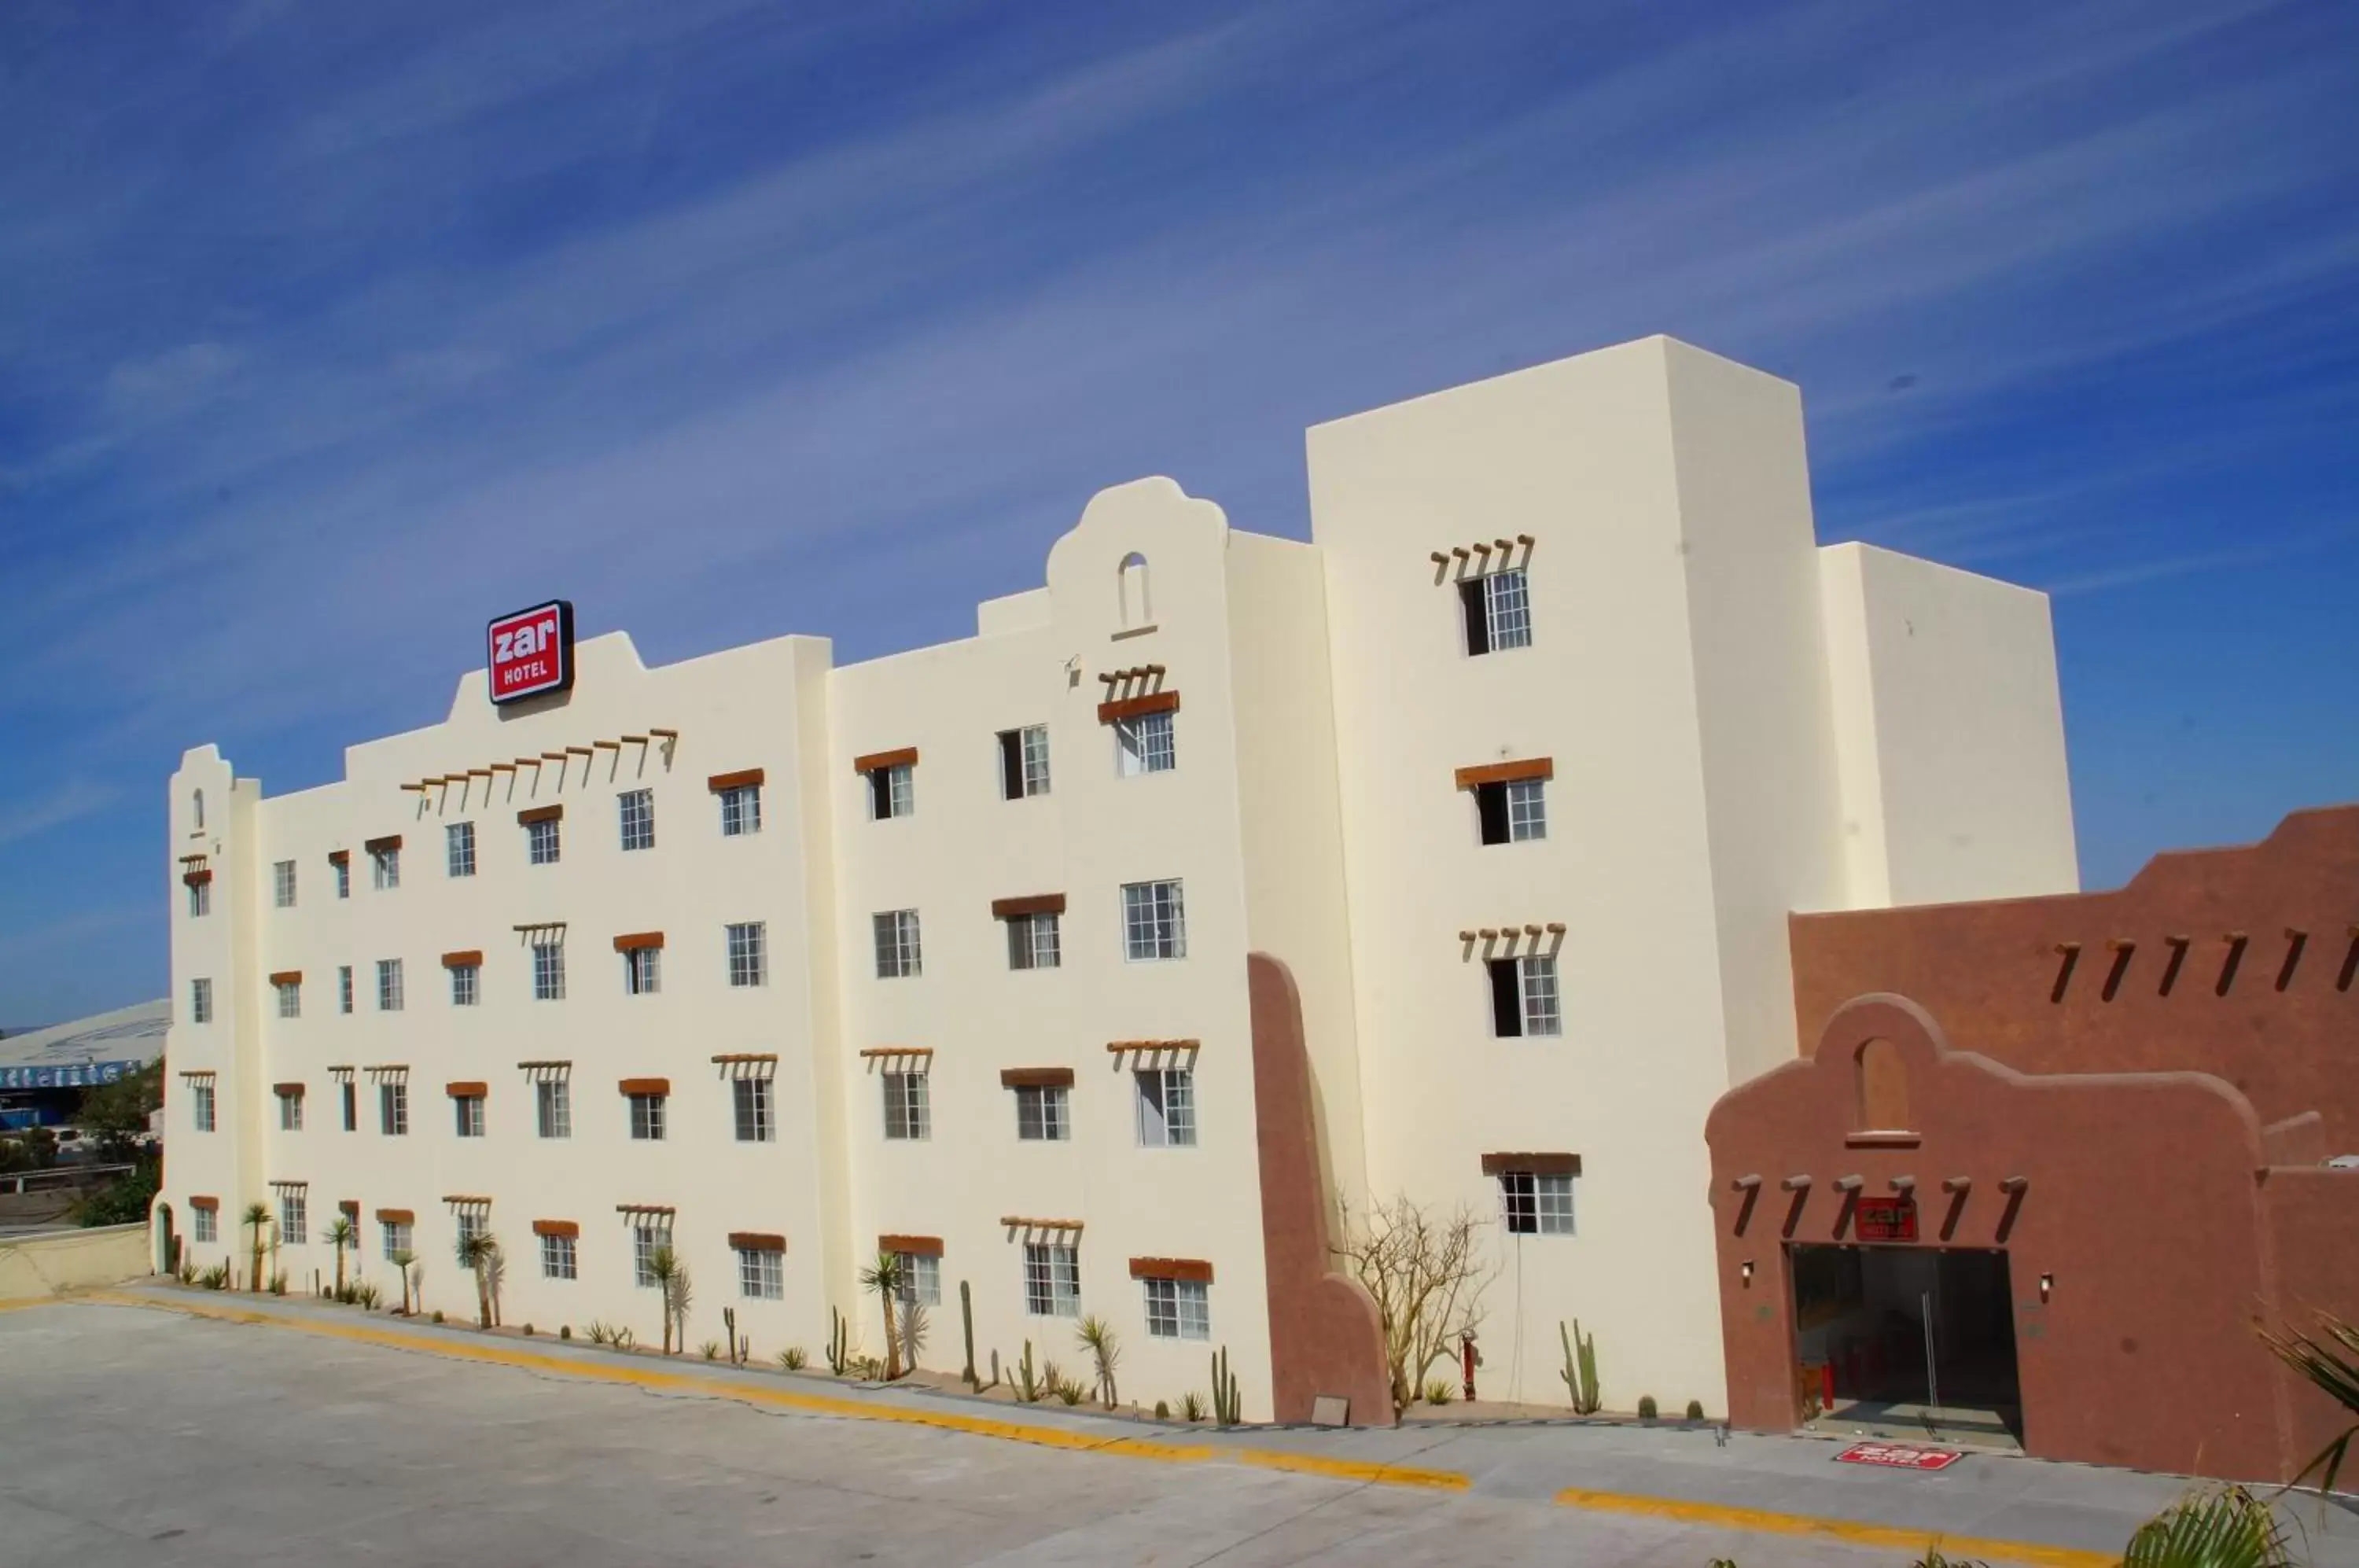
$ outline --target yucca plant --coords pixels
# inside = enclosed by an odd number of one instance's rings
[[[906,1272],[898,1254],[880,1250],[873,1266],[863,1269],[858,1279],[863,1289],[875,1291],[882,1301],[886,1347],[885,1381],[897,1380],[901,1374],[900,1343],[896,1332],[896,1304],[907,1283]]]
[[[251,1231],[251,1252],[252,1267],[249,1278],[249,1291],[258,1293],[263,1290],[266,1282],[263,1263],[266,1244],[265,1233],[273,1221],[268,1204],[257,1201],[249,1204],[243,1213],[242,1224]]]
[[[489,1230],[472,1231],[462,1238],[459,1250],[459,1261],[473,1274],[478,1297],[479,1327],[488,1330],[493,1322],[490,1272],[499,1253],[499,1243]]]
[[[356,1228],[349,1216],[340,1213],[325,1230],[325,1237],[334,1249],[335,1299],[349,1303],[351,1299],[346,1290],[345,1252],[357,1246],[358,1236]]]
[[[1118,1401],[1114,1374],[1121,1355],[1116,1333],[1106,1321],[1094,1313],[1081,1318],[1077,1327],[1077,1339],[1093,1359],[1097,1392],[1106,1409],[1114,1409]]]
[[[2359,1327],[2323,1310],[2314,1312],[2317,1336],[2260,1327],[2256,1331],[2272,1353],[2341,1405],[2346,1412],[2359,1419]],[[2359,1420],[2355,1420],[2305,1465],[2289,1485],[2299,1486],[2314,1473],[2321,1473],[2318,1488],[2321,1494],[2333,1491],[2343,1463],[2354,1440],[2359,1438]]]
[[[2290,1568],[2292,1562],[2283,1528],[2267,1504],[2243,1487],[2231,1485],[2213,1490],[2197,1489],[2138,1529],[2125,1550],[2123,1568]]]
[[[401,1278],[403,1295],[401,1312],[405,1318],[413,1314],[413,1298],[411,1285],[411,1271],[417,1261],[415,1251],[406,1247],[397,1249],[390,1254],[389,1260],[395,1263]]]
[[[685,1349],[685,1321],[692,1302],[692,1285],[687,1266],[669,1246],[657,1247],[648,1262],[649,1276],[659,1290],[659,1305],[663,1314],[663,1354],[673,1354],[676,1336],[680,1349]]]

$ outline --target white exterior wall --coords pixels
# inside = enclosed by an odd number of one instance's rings
[[[836,669],[822,640],[791,637],[649,671],[620,634],[582,643],[574,691],[496,712],[473,672],[440,725],[351,748],[341,783],[266,801],[208,746],[189,753],[172,783],[175,855],[210,854],[214,915],[191,922],[175,877],[174,998],[211,974],[216,1022],[172,1031],[168,1201],[218,1194],[223,1232],[198,1261],[237,1256],[236,1211],[282,1180],[308,1181],[311,1240],[280,1263],[307,1286],[340,1199],[362,1204],[364,1271],[389,1287],[375,1210],[413,1209],[429,1308],[473,1312],[446,1195],[484,1194],[508,1255],[504,1316],[546,1328],[603,1318],[657,1338],[655,1295],[634,1286],[625,1204],[666,1204],[698,1286],[690,1342],[716,1336],[725,1305],[763,1357],[800,1343],[819,1360],[832,1306],[851,1310],[861,1346],[881,1351],[879,1312],[855,1282],[883,1234],[940,1236],[942,1292],[922,1362],[962,1365],[957,1282],[973,1287],[976,1354],[1083,1364],[1070,1322],[1027,1314],[1018,1217],[1080,1222],[1082,1311],[1106,1316],[1124,1341],[1123,1391],[1147,1403],[1202,1387],[1211,1347],[1233,1352],[1249,1419],[1269,1412],[1268,1330],[1245,955],[1272,953],[1298,982],[1330,1193],[1354,1209],[1394,1193],[1496,1214],[1487,1151],[1579,1153],[1578,1235],[1495,1239],[1482,1387],[1489,1396],[1559,1401],[1557,1321],[1596,1331],[1610,1402],[1722,1400],[1701,1121],[1721,1091],[1794,1051],[1785,913],[1956,886],[2041,892],[2070,885],[2070,820],[2043,600],[1908,561],[1816,549],[1794,388],[1679,344],[1651,339],[1356,417],[1310,433],[1314,544],[1233,533],[1219,508],[1157,478],[1103,491],[1049,554],[1043,587],[981,604],[975,638]],[[1534,646],[1469,659],[1440,549],[1528,533]],[[1479,929],[1556,921],[1566,1032],[1559,1039],[1492,1039]],[[1109,1041],[1196,1040],[1197,1147],[1139,1148],[1128,1066]],[[1176,771],[1118,778],[1100,675],[1150,665],[1179,695]],[[1484,848],[1458,767],[1552,757],[1546,840]],[[1150,1340],[1132,1257],[1209,1261],[1212,1343]],[[1119,886],[1173,877],[1185,883],[1188,957],[1126,962]],[[738,1144],[716,1053],[776,1052],[778,1140]],[[886,1139],[876,1049],[930,1050],[931,1138]],[[1013,972],[994,898],[1063,893],[1061,966]],[[1071,1069],[1070,1142],[1022,1142],[1004,1068]],[[359,1132],[342,1132],[329,1066],[408,1065],[411,1133],[386,1138],[364,1072]],[[1002,799],[996,732],[1049,725],[1051,792]],[[854,757],[916,746],[914,815],[876,822]],[[731,1230],[786,1235],[786,1301],[741,1301]],[[574,1137],[538,1140],[524,1061],[571,1062]],[[708,775],[764,768],[762,834],[723,839]],[[566,921],[568,998],[535,1003],[522,922]],[[878,978],[869,917],[918,909],[924,973]],[[669,1078],[670,1138],[631,1141],[623,1077]],[[662,994],[625,996],[616,933],[665,932]],[[727,986],[723,924],[766,922],[768,985]],[[580,1223],[581,1280],[542,1281],[532,1220]],[[644,782],[656,790],[657,847],[620,851],[615,794]],[[527,866],[520,806],[564,803],[562,863]],[[223,1131],[190,1133],[180,1072],[219,1072]],[[486,1138],[455,1138],[445,1083],[489,1083]],[[483,949],[483,1005],[452,1008],[441,953]],[[421,790],[401,786],[571,746],[595,756]],[[372,888],[365,840],[404,835],[402,887]],[[445,877],[443,825],[476,822],[478,875]],[[1147,558],[1149,607],[1125,617],[1117,572],[1133,551]],[[375,1010],[375,960],[405,960],[407,1007]],[[279,1133],[273,1083],[307,1083],[305,1130]],[[303,1017],[278,1020],[266,975],[303,972]],[[299,862],[299,907],[270,908],[272,862]],[[327,854],[352,852],[353,896],[334,900]],[[335,968],[354,966],[357,1011],[336,1013]],[[1951,699],[1965,703],[1966,739],[1940,722]],[[201,786],[212,814],[196,836],[189,796]]]

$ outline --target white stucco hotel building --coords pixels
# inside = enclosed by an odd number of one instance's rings
[[[2077,874],[2047,601],[2038,593],[1869,547],[1816,543],[1797,388],[1674,341],[1651,338],[1321,425],[1308,434],[1312,543],[1255,535],[1162,477],[1102,491],[1048,554],[1044,587],[981,604],[973,638],[841,667],[822,637],[791,636],[651,670],[619,632],[580,643],[571,691],[495,706],[483,669],[462,676],[444,723],[350,747],[340,782],[272,798],[209,745],[188,751],[170,786],[173,996],[164,1218],[195,1261],[244,1263],[239,1212],[259,1200],[278,1217],[278,1265],[308,1289],[339,1206],[358,1220],[360,1267],[394,1294],[390,1247],[415,1247],[426,1306],[472,1314],[461,1227],[484,1224],[504,1243],[506,1321],[658,1328],[637,1256],[669,1241],[698,1282],[690,1342],[717,1336],[727,1306],[762,1359],[799,1343],[818,1361],[833,1304],[880,1353],[881,1318],[855,1276],[881,1247],[910,1254],[933,1308],[926,1366],[962,1366],[958,1282],[971,1285],[976,1351],[1080,1363],[1074,1315],[1103,1314],[1124,1341],[1123,1393],[1148,1403],[1207,1387],[1207,1353],[1228,1347],[1248,1419],[1301,1418],[1313,1393],[1352,1396],[1354,1421],[1388,1418],[1365,1375],[1367,1303],[1327,1271],[1335,1213],[1397,1194],[1487,1217],[1484,1394],[1560,1403],[1558,1322],[1594,1332],[1610,1402],[1725,1407],[1702,1117],[1721,1092],[1797,1053],[1787,942],[1788,912],[2071,890]]]

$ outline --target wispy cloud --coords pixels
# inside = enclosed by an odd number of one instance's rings
[[[46,795],[27,800],[0,801],[0,844],[33,838],[104,810],[121,799],[123,791],[114,786],[77,781],[61,785]]]

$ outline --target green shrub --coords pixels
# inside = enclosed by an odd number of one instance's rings
[[[1166,1421],[1169,1419],[1170,1411],[1168,1402],[1158,1399],[1154,1408],[1154,1414],[1158,1420]]]
[[[1428,1382],[1424,1391],[1425,1400],[1430,1405],[1440,1406],[1450,1404],[1455,1396],[1455,1389],[1447,1379],[1437,1378]]]
[[[440,1325],[445,1322],[445,1315],[443,1312],[438,1309],[431,1313],[431,1322]]]
[[[1658,1418],[1658,1409],[1656,1399],[1650,1395],[1641,1396],[1637,1405],[1637,1415],[1641,1421],[1651,1421]]]
[[[560,1340],[570,1341],[573,1335],[570,1324],[561,1324],[559,1333]]]
[[[145,1223],[160,1184],[160,1165],[153,1160],[142,1160],[129,1172],[77,1203],[71,1213],[77,1224],[84,1227]]]
[[[708,1339],[701,1344],[699,1350],[703,1359],[709,1362],[719,1360],[722,1351],[720,1341]]]
[[[522,1325],[521,1332],[524,1336],[528,1337],[534,1336],[536,1332],[533,1324],[528,1322]]]
[[[782,1350],[778,1356],[779,1364],[786,1371],[801,1371],[807,1365],[807,1353],[801,1345],[792,1345]]]
[[[1180,1408],[1182,1418],[1190,1423],[1201,1421],[1206,1415],[1206,1408],[1202,1396],[1191,1390],[1183,1394]]]
[[[1686,1406],[1685,1416],[1688,1421],[1701,1421],[1706,1418],[1703,1407],[1699,1400],[1690,1399]]]

